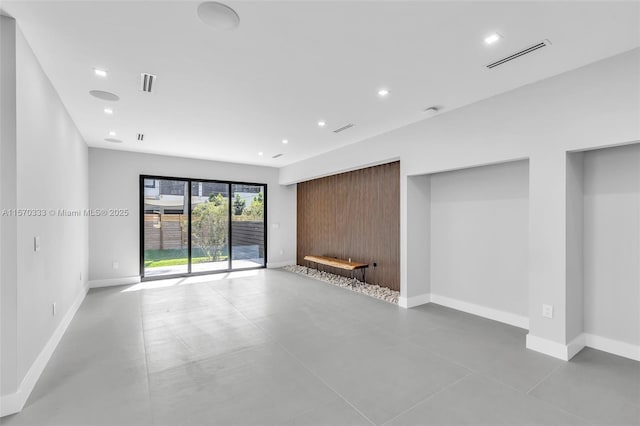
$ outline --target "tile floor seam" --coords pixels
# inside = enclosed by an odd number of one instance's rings
[[[448,359],[436,352],[426,346],[416,343],[418,345],[425,349],[426,351],[439,358],[446,361],[465,369],[473,373],[486,378],[494,382],[505,386],[513,390],[523,394],[527,395],[536,387],[551,376],[554,372],[563,365],[559,365],[555,367],[536,384],[530,389],[528,391],[524,391],[491,375],[491,374],[479,371],[477,371],[472,368],[453,360]],[[438,328],[447,328],[442,326]]]
[[[275,343],[286,353],[291,357],[308,372],[330,390],[343,400],[359,414],[372,425],[376,426],[376,423],[374,422],[359,409],[353,404],[345,397],[331,386],[314,371],[311,369],[292,353],[288,350],[279,342],[274,338]],[[264,332],[270,335],[267,331],[263,329]]]
[[[473,372],[466,373],[467,374],[451,383],[447,384],[428,396],[409,407],[390,419],[384,422],[381,426],[385,426],[396,419],[405,414],[434,397],[446,390],[456,385],[468,377],[473,375]]]
[[[560,364],[559,365],[555,367],[538,382],[535,384],[529,389],[525,393],[529,395],[534,390],[548,379],[560,369],[560,368],[564,365]],[[568,362],[570,361],[565,361]]]
[[[476,372],[474,373],[482,377],[495,383],[506,387],[513,391],[517,392],[523,395],[527,395],[528,394],[524,391],[520,389],[516,388],[516,387],[488,374],[489,373],[480,372]]]
[[[485,373],[478,372],[474,373],[497,384],[505,386],[514,391],[521,394],[526,397],[531,397],[539,401],[544,403],[548,406],[556,409],[570,416],[585,422],[588,424],[595,425],[587,419],[577,415],[562,408],[550,402],[541,399],[536,397],[535,395],[531,395],[529,392],[551,376],[554,372],[563,365],[559,365],[543,378],[540,383],[536,385],[528,391],[526,392],[500,380]]]
[[[7,419],[7,424],[209,424],[227,404],[213,405],[209,394],[201,396],[203,416],[193,418],[189,395],[198,391],[197,384],[210,385],[212,378],[203,376],[193,365],[204,363],[215,367],[206,371],[216,374],[222,358],[243,359],[228,366],[265,365],[297,370],[290,377],[312,393],[300,393],[296,388],[274,396],[273,404],[293,395],[297,403],[269,419],[261,416],[263,424],[285,424],[285,422],[310,421],[313,424],[347,424],[346,419],[369,425],[370,419],[349,402],[351,400],[368,413],[377,425],[412,421],[423,425],[429,421],[440,424],[452,419],[452,413],[460,411],[471,424],[495,424],[500,418],[513,424],[637,424],[639,363],[622,363],[612,355],[589,349],[584,352],[591,355],[571,363],[533,358],[522,349],[505,358],[507,364],[494,358],[500,352],[491,346],[479,345],[480,358],[456,355],[464,355],[452,337],[445,335],[460,328],[465,315],[452,311],[438,324],[440,308],[408,315],[405,310],[373,306],[357,296],[343,298],[345,291],[310,293],[297,280],[279,281],[287,276],[265,273],[261,282],[208,281],[190,291],[190,287],[177,287],[167,292],[154,289],[138,293],[132,300],[121,289],[106,289],[87,298],[83,309],[79,310],[76,320],[81,325],[74,330],[71,325],[33,393],[38,395],[37,404],[27,404],[22,414]],[[358,336],[365,336],[377,353],[397,344],[397,354],[376,359],[398,362],[410,356],[416,364],[442,362],[459,371],[418,396],[412,391],[389,406],[382,406],[378,391],[388,389],[388,381],[378,381],[380,389],[357,385],[358,380],[371,377],[372,372],[364,369],[346,380],[334,377],[334,370],[342,363],[326,363],[312,351],[316,337],[335,335],[334,327],[356,321]],[[201,350],[207,354],[197,360],[185,360],[178,352],[166,363],[156,364],[156,354],[164,358],[164,346],[156,347],[156,337],[175,339],[168,330],[175,319],[198,327],[173,330],[188,340],[191,332],[206,339],[233,339],[238,331],[259,335],[261,343],[249,337],[221,352]],[[225,316],[234,320],[225,323],[225,333],[211,332],[210,322],[197,323],[199,316],[191,316],[192,309],[206,308],[209,312],[224,310]],[[259,407],[250,402],[239,402],[230,409],[223,424],[244,424],[242,411],[249,410],[259,415],[271,412],[270,404]],[[167,321],[158,337],[151,327],[160,316],[172,315],[156,308],[179,299],[186,308],[182,315]],[[186,363],[165,370],[170,377],[194,382],[188,386],[189,394],[177,396],[172,379],[163,386],[164,375],[152,373],[154,365],[171,364],[171,361]],[[500,335],[491,330],[503,330],[499,325],[477,331],[490,341],[502,342]],[[292,345],[289,331],[302,321],[308,334],[292,337],[304,340]],[[249,376],[242,390],[266,386],[268,392],[272,378],[257,382]],[[417,377],[419,389],[425,389],[432,376]],[[518,339],[509,339],[508,348],[522,348]],[[127,380],[136,370],[141,376],[134,383]],[[337,310],[323,308],[337,298]],[[323,380],[323,377],[349,398],[344,398]],[[359,391],[367,396],[373,391],[371,401],[360,399]],[[224,394],[232,382],[219,383]],[[284,318],[284,323],[274,323],[269,318]],[[130,357],[130,349],[145,357]],[[532,362],[535,369],[529,373],[526,365]],[[95,385],[106,378],[107,387]],[[280,292],[290,298],[283,304]],[[350,340],[350,334],[333,345]],[[330,343],[329,351],[341,351]],[[335,314],[337,320],[322,322]],[[394,393],[405,387],[404,379]],[[432,338],[444,333],[442,341]],[[165,396],[174,402],[165,405]],[[390,371],[389,379],[398,377]]]
[[[447,361],[466,369],[472,373],[486,378],[497,383],[498,383],[518,392],[532,397],[539,401],[545,402],[548,405],[566,414],[581,420],[589,424],[595,424],[587,419],[566,410],[560,407],[545,401],[529,393],[553,375],[556,371],[562,367],[562,364],[555,367],[537,383],[532,388],[525,392],[510,385],[486,373],[476,371],[471,368],[457,362],[445,358],[441,355],[425,346],[415,343],[425,349],[426,351],[439,358]],[[438,328],[447,328],[442,326]]]
[[[146,337],[144,323],[144,315],[142,303],[143,292],[138,298],[138,302],[140,321],[142,336],[142,340],[144,351],[144,358],[146,374],[147,382],[147,394],[149,406],[150,411],[151,423],[155,425],[156,424],[155,419],[151,394],[151,384],[149,368],[148,355]]]
[[[467,366],[458,362],[445,357],[442,355],[434,351],[428,347],[423,345],[419,343],[414,343],[423,349],[427,352],[435,357],[464,369],[471,373],[478,374],[483,374],[478,372]],[[436,329],[442,329],[440,328],[447,329],[443,326],[441,326]]]
[[[347,403],[372,424],[376,424],[349,401],[321,378],[319,375],[312,370],[280,343],[276,337],[272,335],[266,330],[257,325],[240,310],[240,308],[235,305],[222,294],[214,289],[211,289],[215,291],[222,297],[242,315],[256,327],[264,332],[280,347],[315,377]],[[452,385],[467,377],[472,374],[481,374],[463,365],[445,358],[442,356],[417,343],[414,343],[426,351],[438,358],[446,362],[457,366],[467,371],[467,374],[455,382],[451,384]],[[407,411],[413,408],[421,402],[426,401],[431,396],[429,396],[403,412]],[[444,326],[436,326],[428,330],[430,331],[445,328]],[[436,394],[438,393],[448,385],[437,391]],[[394,347],[390,343],[387,347]],[[396,416],[386,422],[398,417]]]
[[[563,413],[580,420],[584,422],[589,425],[595,426],[601,424],[583,417],[577,414],[567,410],[550,402],[540,398],[535,395],[531,394],[526,395],[538,401],[543,403],[548,406],[552,407],[558,410]]]
[[[267,331],[254,322],[249,318],[237,307],[229,302],[240,314],[257,328],[264,332],[279,347],[300,365],[310,374],[314,377],[346,403],[373,426],[377,424],[374,422],[340,393],[331,386],[316,373],[312,370],[297,357],[286,348],[273,336]],[[226,299],[223,295],[218,292],[222,297]]]

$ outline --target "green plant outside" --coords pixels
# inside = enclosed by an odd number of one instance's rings
[[[164,267],[171,266],[188,265],[187,249],[166,249],[164,250],[145,250],[145,268]],[[202,250],[194,247],[192,261],[193,264],[209,262],[212,259],[202,252]],[[226,251],[218,260],[223,261],[229,259]]]

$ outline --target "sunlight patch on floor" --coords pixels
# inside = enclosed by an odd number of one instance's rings
[[[226,279],[240,278],[257,276],[259,274],[259,270],[249,270],[245,271],[239,271],[189,277],[170,278],[158,280],[142,282],[128,287],[120,292],[130,292],[163,288],[195,284],[216,281],[220,281]]]

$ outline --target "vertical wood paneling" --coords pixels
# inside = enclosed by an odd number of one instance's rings
[[[395,162],[305,182],[297,184],[297,263],[304,264],[304,255],[317,255],[337,257],[370,264],[367,273],[367,282],[399,290],[400,286],[400,262],[399,255],[400,221],[399,212],[400,196],[400,171],[399,162]],[[325,267],[335,274],[348,275],[345,271]],[[373,262],[378,264],[374,269]]]

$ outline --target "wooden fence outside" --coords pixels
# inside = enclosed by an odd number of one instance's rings
[[[144,219],[144,236],[145,250],[178,249],[184,249],[188,248],[188,235],[186,223],[186,215],[182,214],[145,214]],[[258,246],[260,255],[264,256],[264,222],[250,221],[233,221],[232,226],[232,244],[234,247],[245,246]]]

